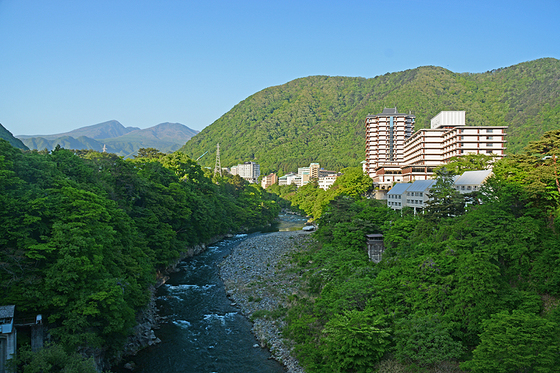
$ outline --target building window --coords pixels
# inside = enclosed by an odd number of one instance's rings
[[[487,143],[487,145],[486,143],[487,147],[493,147],[493,143]]]
[[[487,129],[487,131],[485,132],[489,133],[493,133],[493,129]]]
[[[487,136],[486,139],[489,140],[493,140],[493,136]]]

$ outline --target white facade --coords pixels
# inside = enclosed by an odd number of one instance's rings
[[[387,206],[395,210],[400,210],[404,207],[409,207],[413,208],[415,212],[419,209],[424,209],[429,199],[428,194],[435,181],[436,180],[418,180],[413,183],[396,183],[387,193]]]
[[[395,210],[401,210],[405,206],[406,198],[406,190],[413,184],[409,183],[397,183],[387,192],[386,196],[387,202],[387,206]]]
[[[469,193],[480,190],[480,188],[485,181],[492,175],[492,170],[482,170],[480,171],[466,171],[454,181],[454,185],[456,189],[462,194]]]
[[[482,154],[500,157],[505,157],[507,126],[465,126],[465,111],[443,111],[437,114],[431,121],[431,128],[419,130],[413,134],[414,116],[396,113],[396,109],[385,109],[383,113],[375,116],[367,116],[366,121],[366,169],[376,186],[381,190],[390,188],[392,184],[400,182],[412,182],[418,180],[427,180],[432,177],[434,168],[449,162],[451,158],[471,154]],[[396,142],[397,146],[393,148],[393,157],[388,159],[386,149],[389,142],[386,129],[381,128],[391,116],[396,124]],[[411,124],[406,126],[404,132],[398,129],[399,120],[406,121],[409,116]],[[399,140],[400,135],[404,136],[404,144],[401,151]],[[398,120],[397,116],[404,116]]]
[[[442,111],[435,116],[435,117],[431,119],[431,129],[436,129],[449,126],[463,126],[466,124],[465,117],[465,111]]]
[[[334,175],[330,175],[321,177],[319,177],[318,181],[318,185],[320,189],[326,190],[330,188],[334,183],[339,175],[335,174]]]
[[[260,165],[254,162],[246,162],[235,166],[231,167],[230,172],[233,175],[238,175],[251,183],[257,183],[258,179],[260,175]]]
[[[411,136],[414,129],[415,116],[409,114],[399,113],[396,108],[385,108],[381,114],[372,115],[368,115],[365,122],[366,130],[366,173],[374,179],[374,183],[383,184],[388,188],[393,182],[402,181],[401,176],[400,163],[404,162],[404,148],[405,140]],[[389,167],[388,172],[378,173],[378,170],[383,167]]]

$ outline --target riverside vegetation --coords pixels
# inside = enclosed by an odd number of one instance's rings
[[[0,284],[0,298],[3,304],[14,304],[18,314],[44,314],[51,343],[39,353],[25,352],[23,348],[18,355],[19,372],[95,372],[93,357],[99,367],[107,367],[118,360],[139,312],[147,306],[158,274],[178,260],[187,248],[206,243],[222,235],[270,223],[277,217],[280,207],[260,186],[248,183],[239,177],[212,177],[195,162],[183,154],[163,154],[154,149],[142,149],[134,160],[125,160],[113,154],[90,151],[73,151],[57,148],[52,151],[21,151],[0,139]],[[26,337],[22,333],[17,340],[26,345]]]
[[[296,251],[292,260],[300,279],[300,289],[287,297],[290,308],[269,311],[287,323],[284,334],[295,343],[295,354],[307,372],[400,372],[409,371],[446,372],[559,372],[560,368],[560,187],[557,160],[560,154],[560,130],[548,132],[539,140],[530,144],[523,153],[497,161],[493,166],[494,175],[479,192],[463,195],[454,189],[451,182],[453,173],[474,169],[492,160],[484,156],[465,156],[438,170],[439,177],[432,192],[433,200],[422,215],[405,209],[399,214],[380,201],[364,198],[361,194],[340,193],[324,205],[325,192],[312,185],[297,191],[284,190],[285,196],[307,213],[314,216],[319,227],[314,236],[316,242]],[[369,233],[383,233],[386,249],[382,261],[377,265],[367,259],[365,236]]]

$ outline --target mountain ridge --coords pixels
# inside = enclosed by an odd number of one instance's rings
[[[48,140],[55,140],[55,139],[67,136],[75,138],[83,136],[93,139],[101,139],[118,137],[141,129],[137,127],[125,127],[119,122],[115,120],[111,120],[105,122],[78,128],[74,130],[67,132],[57,134],[45,135],[17,135],[16,137],[20,139],[35,138],[42,138]]]
[[[538,139],[545,131],[560,127],[560,61],[553,58],[546,58],[480,73],[456,73],[438,66],[423,66],[399,72],[389,73],[372,78],[313,76],[295,79],[284,84],[263,89],[243,100],[179,149],[194,159],[206,151],[215,149],[219,142],[222,166],[230,166],[242,161],[254,161],[261,164],[262,173],[277,171],[287,172],[316,161],[326,168],[338,170],[350,166],[358,166],[365,156],[365,135],[364,120],[367,115],[381,112],[384,107],[397,107],[402,112],[410,112],[416,116],[416,129],[429,128],[430,119],[442,110],[465,110],[467,125],[508,125],[508,152],[519,152],[529,141]],[[214,166],[212,156],[199,161],[204,166]]]
[[[82,127],[66,133],[44,136],[27,137],[19,136],[23,143],[31,149],[41,150],[46,149],[50,151],[58,145],[68,149],[89,149],[102,152],[105,148],[107,152],[115,153],[126,158],[134,155],[139,148],[156,148],[163,152],[172,152],[177,150],[194,135],[199,132],[182,124],[165,122],[145,129],[141,129],[134,127],[125,127],[117,121],[113,120],[90,126]],[[86,133],[97,138],[82,135],[75,137],[68,134],[78,135]]]

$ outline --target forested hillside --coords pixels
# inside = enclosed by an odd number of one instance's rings
[[[397,107],[400,112],[412,112],[417,118],[416,129],[428,127],[430,119],[442,110],[466,110],[467,125],[508,125],[508,152],[517,153],[531,140],[535,140],[548,130],[560,128],[560,60],[548,58],[524,63],[479,74],[455,73],[440,67],[427,66],[405,71],[387,74],[370,79],[347,77],[313,76],[294,80],[283,85],[267,88],[245,99],[189,141],[181,150],[195,159],[206,151],[214,152],[219,142],[222,166],[231,166],[243,161],[255,161],[261,164],[262,173],[293,170],[317,161],[325,168],[338,170],[344,167],[357,166],[364,158],[364,116],[381,112],[384,107]],[[201,160],[202,165],[213,166],[214,157],[207,156]]]
[[[3,139],[7,141],[13,146],[20,149],[27,150],[29,149],[18,139],[13,136],[12,133],[5,128],[0,124],[0,139]]]
[[[151,297],[149,289],[156,282],[156,273],[177,260],[188,247],[209,242],[213,237],[270,222],[278,215],[279,207],[261,187],[246,182],[238,176],[211,180],[194,161],[182,154],[165,155],[153,149],[143,150],[135,160],[124,160],[115,154],[81,151],[77,156],[73,151],[57,148],[51,152],[21,151],[0,140],[0,266],[0,297],[3,305],[14,304],[20,314],[42,314],[53,341],[67,351],[79,351],[85,355],[105,356],[108,361],[121,353],[127,336],[134,325],[137,311],[146,305]]]
[[[451,184],[454,172],[468,170],[468,163],[462,159],[441,169],[431,192],[432,199],[424,213],[415,215],[410,207],[401,213],[389,209],[383,202],[357,195],[358,189],[335,185],[348,191],[333,198],[330,203],[320,206],[320,201],[326,194],[315,187],[302,188],[288,197],[298,206],[318,218],[318,229],[314,237],[317,243],[293,257],[302,280],[301,290],[289,296],[292,306],[287,313],[287,335],[296,342],[295,351],[308,372],[376,372],[381,373],[413,371],[424,372],[560,372],[560,187],[556,161],[560,153],[560,130],[548,132],[539,140],[530,144],[525,152],[502,159],[493,166],[494,175],[480,191],[461,195]],[[386,249],[379,265],[369,261],[366,252],[366,234],[382,232]]]

